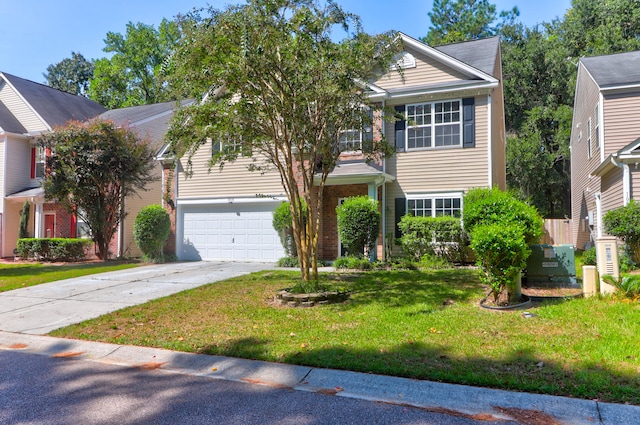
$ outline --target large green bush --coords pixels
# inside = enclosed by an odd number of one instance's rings
[[[363,256],[366,248],[371,253],[375,248],[375,243],[379,233],[381,217],[377,201],[366,196],[358,196],[345,199],[343,203],[336,208],[339,238],[344,246],[350,256]]]
[[[297,251],[293,233],[292,220],[292,216],[289,202],[283,202],[273,211],[273,226],[280,238],[281,243],[287,256],[297,258]],[[306,203],[302,199],[302,211],[306,213]]]
[[[81,261],[86,259],[86,252],[88,247],[93,244],[92,240],[71,238],[23,238],[17,240],[17,246],[18,256],[27,259],[36,259],[40,261]]]
[[[496,303],[506,287],[510,300],[517,303],[518,299],[510,299],[519,294],[519,289],[515,286],[518,282],[517,278],[521,271],[526,265],[526,261],[531,252],[526,242],[520,226],[516,224],[493,223],[478,225],[473,229],[471,239],[471,248],[477,253],[481,281],[491,287],[491,292]]]
[[[502,223],[516,223],[521,227],[525,241],[529,244],[537,244],[543,233],[544,223],[536,208],[517,198],[514,194],[496,189],[476,188],[469,191],[464,198],[463,220],[465,228],[470,234],[474,227],[481,224]]]
[[[526,260],[530,254],[528,244],[538,243],[543,231],[543,221],[536,209],[525,202],[518,199],[510,192],[504,192],[498,189],[485,189],[480,188],[471,190],[465,195],[464,202],[463,217],[465,229],[470,233],[471,246],[476,255],[481,279],[490,286],[494,301],[498,301],[505,288],[510,303],[517,302],[520,295],[519,274],[526,264]]]
[[[623,240],[628,247],[631,258],[635,263],[640,263],[640,205],[632,199],[627,205],[607,212],[603,218],[604,227],[606,232],[611,235],[618,237]]]
[[[133,233],[135,242],[143,253],[145,258],[149,261],[156,262],[164,262],[163,247],[170,233],[171,225],[169,214],[162,206],[156,204],[144,207],[137,215],[134,224],[134,229]]]
[[[448,216],[434,217],[428,217],[405,215],[398,224],[402,234],[399,242],[406,254],[419,262],[426,254],[435,255],[451,262],[466,262],[467,256],[468,236],[462,228],[460,219]]]

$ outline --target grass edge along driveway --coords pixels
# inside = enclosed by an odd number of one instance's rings
[[[488,292],[479,282],[474,269],[453,269],[434,271],[375,271],[359,273],[325,273],[321,278],[327,285],[351,291],[351,299],[345,303],[309,308],[286,308],[273,304],[274,291],[296,284],[299,272],[266,271],[214,283],[52,332],[53,336],[155,347],[188,352],[211,354],[422,379],[622,403],[640,404],[640,304],[621,302],[613,298],[591,298],[544,304],[528,310],[535,316],[523,315],[523,311],[497,312],[479,308],[479,300]]]
[[[37,263],[26,262],[11,264],[0,264],[0,292],[8,291],[60,280],[100,273],[137,267],[141,264],[132,262],[107,261],[105,262],[93,262],[61,264]]]

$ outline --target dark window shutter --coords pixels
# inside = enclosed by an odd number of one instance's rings
[[[463,147],[468,148],[475,147],[475,109],[474,98],[466,98],[462,100],[463,108]]]
[[[405,132],[406,128],[405,109],[405,105],[396,105],[395,110],[397,115],[402,115],[403,119],[395,122],[395,141],[396,151],[404,151],[406,143],[405,142]]]
[[[31,161],[30,174],[30,178],[33,179],[36,177],[36,148],[32,146],[31,151]]]
[[[402,236],[399,226],[400,221],[402,217],[406,214],[406,198],[395,198],[395,238],[397,239]]]

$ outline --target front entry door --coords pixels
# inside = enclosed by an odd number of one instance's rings
[[[45,230],[44,234],[46,238],[54,238],[56,233],[55,230],[55,214],[49,214],[45,213],[45,218],[44,222],[45,226]]]

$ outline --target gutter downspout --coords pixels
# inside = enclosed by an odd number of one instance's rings
[[[631,177],[629,165],[623,162],[617,161],[614,156],[611,156],[611,163],[617,167],[623,169],[623,205],[626,206],[630,202],[631,196],[630,198],[631,188]]]
[[[382,237],[382,259],[386,261],[387,260],[386,255],[386,206],[387,202],[386,195],[386,184],[382,184],[382,195],[381,193],[382,200],[381,204],[382,212],[381,217],[382,223],[381,227]],[[386,105],[386,101],[382,100],[382,125],[381,130],[383,136],[386,136],[386,121],[384,115],[384,109]],[[382,163],[382,171],[386,176],[386,156],[383,156]]]
[[[492,99],[489,93],[488,98],[488,132],[487,130],[488,138],[488,186],[490,190],[493,186],[493,145],[492,122]]]

